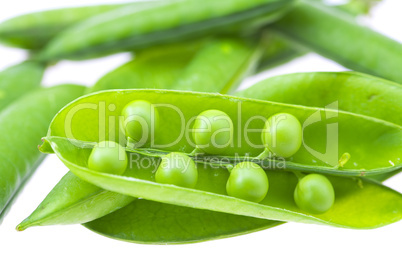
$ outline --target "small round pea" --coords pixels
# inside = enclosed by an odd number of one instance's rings
[[[294,192],[294,200],[298,207],[307,212],[314,214],[321,214],[326,212],[334,205],[335,195],[333,187],[331,183],[325,176],[318,174],[309,174],[301,179],[298,183]]]
[[[88,160],[88,168],[92,170],[98,171],[103,173],[107,173],[120,175],[123,174],[127,167],[128,162],[127,157],[125,150],[122,146],[115,142],[111,141],[102,141],[93,148]]]
[[[163,156],[160,164],[155,175],[156,182],[161,183],[171,184],[183,187],[194,188],[197,182],[198,178],[198,173],[197,168],[195,162],[191,158],[186,155],[182,153],[177,152],[173,152]]]
[[[294,116],[290,114],[286,113],[279,113],[270,117],[266,122],[261,136],[264,146],[275,155],[286,158],[291,156],[295,154],[299,149],[301,145],[302,141],[302,130],[301,125],[298,119]]]
[[[138,143],[142,145],[150,140],[152,128],[156,129],[158,127],[159,119],[159,114],[154,105],[147,101],[143,100],[136,100],[129,103],[123,108],[122,113],[124,120],[122,127],[127,137],[133,140],[134,143]]]
[[[232,196],[238,198],[243,199],[254,202],[260,202],[264,199],[267,194],[269,186],[268,178],[264,170],[258,165],[252,162],[241,162],[235,166],[232,170],[226,185],[226,190],[229,196]]]
[[[204,152],[210,154],[222,154],[228,147],[232,143],[233,137],[233,123],[230,117],[225,113],[219,110],[215,110],[207,110],[199,114],[196,119],[193,128],[193,138],[197,147]]]

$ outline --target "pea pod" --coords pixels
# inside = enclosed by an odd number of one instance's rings
[[[119,4],[117,5],[107,5],[89,6],[57,9],[31,13],[12,18],[0,24],[0,40],[1,42],[14,47],[37,50],[42,48],[53,38],[60,32],[73,25],[88,18],[123,6],[124,5]],[[138,5],[144,5],[144,2],[139,2]]]
[[[17,226],[17,230],[21,231],[32,226],[38,226],[58,224],[66,224],[83,223],[98,218],[127,205],[135,199],[129,196],[112,193],[80,179],[69,171],[52,190],[33,213]],[[112,71],[100,79],[94,86],[86,91],[95,91],[116,88],[123,88],[126,86],[160,86],[169,87],[178,77],[195,52],[195,49],[191,49],[187,53],[183,53],[185,48],[181,47],[177,51],[175,47],[170,47],[162,50],[159,48],[141,52],[134,60]],[[96,205],[91,209],[86,209],[92,205]]]
[[[288,211],[282,207],[268,206],[264,201],[260,204],[240,200],[224,195],[228,172],[223,168],[199,168],[199,178],[200,184],[194,189],[187,189],[175,186],[163,185],[153,182],[153,168],[131,168],[122,176],[100,173],[86,169],[86,162],[91,149],[91,141],[97,140],[97,115],[98,111],[86,109],[76,120],[69,123],[69,132],[74,134],[76,138],[82,141],[73,141],[63,137],[65,117],[73,107],[77,107],[82,104],[88,105],[102,101],[107,107],[109,99],[118,104],[113,112],[107,112],[106,116],[111,116],[115,113],[119,115],[119,107],[126,102],[137,98],[144,99],[157,104],[157,100],[170,100],[169,104],[173,105],[185,111],[185,116],[198,113],[197,109],[203,110],[209,108],[212,104],[217,105],[227,113],[233,116],[233,112],[229,107],[237,107],[236,102],[242,102],[242,116],[257,111],[263,112],[265,108],[274,114],[274,103],[254,101],[232,97],[201,93],[192,93],[156,90],[126,90],[124,91],[107,91],[87,96],[78,100],[60,112],[51,125],[46,141],[70,169],[81,178],[109,190],[156,201],[234,214],[277,220],[323,223],[339,226],[357,228],[368,228],[377,227],[397,220],[398,209],[389,203],[398,204],[400,195],[385,187],[365,179],[354,179],[347,177],[330,177],[335,189],[339,186],[342,190],[338,191],[338,196],[353,189],[363,189],[368,196],[363,197],[364,202],[356,202],[356,196],[362,196],[355,192],[350,194],[350,199],[345,206],[357,209],[352,213],[360,213],[356,221],[349,217],[337,220],[335,215],[330,214],[331,222],[328,222],[320,216],[305,215],[299,211]],[[273,179],[283,186],[271,191],[279,196],[287,196],[279,188],[294,189],[290,181],[298,182],[296,178],[292,173],[274,171],[268,171],[271,188]],[[385,130],[381,124],[388,125],[391,129],[397,126],[385,122],[350,114],[343,114],[339,120],[342,124],[349,121],[347,117],[353,117],[353,122],[361,120],[374,120],[376,126],[371,125],[370,129],[374,130],[380,128],[382,139],[387,140]],[[163,133],[171,133],[170,137],[175,135],[174,129],[179,128],[171,114],[161,113],[169,116],[170,120],[161,126]],[[363,204],[367,204],[367,200],[373,200],[382,204],[365,214],[366,209],[359,207]],[[171,146],[171,150],[186,149],[185,141],[181,141]],[[199,107],[184,108],[188,103],[193,103],[197,99]],[[134,153],[131,159],[142,159],[143,155]],[[80,118],[86,122],[87,131],[82,131],[83,124]],[[379,191],[381,198],[373,197],[373,192]],[[294,107],[293,114],[298,117],[296,111],[301,107]],[[286,105],[277,104],[279,109],[283,110]],[[360,121],[364,129],[369,123]],[[389,206],[391,213],[386,212],[385,206]],[[313,108],[302,107],[304,111]],[[291,199],[283,202],[294,203]],[[166,135],[162,135],[161,140],[166,139]],[[236,148],[241,153],[242,148]],[[352,138],[351,143],[357,142]],[[395,131],[391,135],[398,135]],[[400,136],[401,130],[397,127]],[[49,148],[44,145],[43,149]],[[156,137],[161,136],[156,133]],[[238,208],[233,211],[233,207]]]
[[[260,72],[268,69],[277,67],[305,54],[307,50],[299,47],[295,47],[290,41],[278,34],[274,31],[265,31],[265,33],[268,45],[264,52],[258,67],[258,72]]]
[[[214,168],[200,164],[198,168],[198,183],[195,189],[179,187],[174,185],[161,184],[154,182],[154,173],[152,168],[137,167],[138,163],[142,160],[141,155],[130,155],[131,159],[136,159],[135,165],[131,167],[121,176],[97,172],[86,168],[86,161],[91,151],[90,147],[77,147],[77,144],[65,139],[57,139],[47,138],[55,151],[64,163],[79,177],[89,182],[108,190],[149,200],[182,206],[265,219],[308,223],[325,224],[338,227],[353,228],[374,228],[386,225],[400,220],[402,216],[402,195],[382,185],[363,178],[356,178],[328,176],[335,190],[337,200],[331,210],[323,214],[317,215],[309,214],[297,208],[293,200],[293,193],[298,180],[296,176],[291,173],[280,171],[267,171],[267,175],[270,179],[270,194],[260,203],[256,203],[226,196],[226,183],[229,175],[226,168]]]
[[[283,75],[270,78],[260,82],[245,90],[236,93],[237,96],[301,105],[320,107],[324,108],[332,103],[336,102],[340,110],[361,114],[377,118],[397,124],[402,125],[401,109],[402,97],[402,85],[372,76],[359,73],[349,72],[320,72],[316,73],[302,73]]]
[[[304,126],[304,132],[303,145],[298,152],[284,162],[279,159],[264,160],[263,165],[278,165],[284,163],[287,170],[297,170],[349,176],[364,176],[375,175],[398,170],[401,166],[400,151],[401,145],[401,126],[370,117],[328,109],[324,110],[316,108],[283,104],[279,103],[208,94],[160,90],[116,90],[100,92],[78,100],[59,113],[50,127],[49,138],[65,137],[85,142],[95,142],[100,138],[86,128],[98,130],[98,102],[102,101],[107,105],[117,106],[114,111],[105,111],[105,116],[117,116],[129,100],[142,99],[161,106],[158,112],[170,120],[162,120],[161,128],[170,135],[156,132],[153,148],[140,148],[135,152],[151,155],[159,156],[171,151],[181,151],[187,153],[193,152],[194,145],[184,132],[190,121],[203,111],[211,109],[219,109],[229,115],[233,121],[235,131],[232,145],[226,151],[226,155],[217,157],[223,157],[231,161],[237,158],[243,159],[259,155],[263,151],[263,147],[260,134],[264,124],[264,120],[275,113],[284,112],[294,115]],[[86,109],[79,112],[82,116],[72,121],[70,130],[66,129],[61,125],[67,117],[70,110],[74,107],[85,107],[83,103],[93,105],[94,109]],[[326,147],[327,137],[326,132],[332,129],[326,125],[339,122],[336,133],[328,133],[329,145],[333,146],[336,138],[331,135],[338,135],[338,150],[333,151]],[[111,129],[102,135],[102,140],[111,137],[119,138],[119,128],[111,125]],[[338,161],[346,152],[354,159],[339,167]],[[208,157],[200,156],[199,161],[208,161]],[[327,150],[331,153],[325,154],[319,153]],[[247,131],[248,135],[244,135],[242,131]],[[193,107],[193,103],[197,103],[197,107]],[[86,129],[81,129],[81,124]]]
[[[203,42],[197,42],[186,45],[160,46],[141,51],[137,54],[135,59],[123,65],[108,73],[98,80],[93,87],[89,88],[88,92],[94,92],[102,90],[119,88],[124,89],[134,87],[132,86],[143,88],[169,88],[173,85],[190,62]]]
[[[103,14],[69,29],[51,41],[39,58],[46,60],[55,60],[64,58],[75,59],[82,59],[104,55],[120,51],[125,51],[158,44],[183,40],[225,32],[251,31],[266,23],[278,18],[293,2],[292,0],[255,0],[251,1],[237,0],[226,0],[222,1],[206,0],[201,6],[197,0],[183,0],[179,1],[166,1],[149,8],[140,11],[135,7],[128,6]]]
[[[209,92],[219,92],[223,94],[227,93],[235,89],[246,75],[254,70],[260,59],[265,45],[261,43],[258,48],[255,42],[249,42],[238,39],[218,39],[218,41],[210,41],[194,58],[177,81],[172,87],[174,89],[190,91]]]
[[[245,234],[273,227],[283,222],[272,221],[230,214],[178,206],[141,199],[138,199],[127,206],[110,214],[91,222],[85,223],[85,227],[102,235],[125,241],[146,244],[178,244],[198,242],[235,236],[241,234]]]
[[[19,64],[12,66],[0,72],[0,110],[2,110],[20,97],[32,90],[33,90],[39,87],[41,82],[45,67],[39,63],[31,62],[24,62]]]
[[[6,129],[11,132],[3,132],[0,136],[0,153],[1,163],[0,168],[1,172],[0,181],[0,187],[1,191],[0,200],[0,214],[3,215],[6,207],[17,192],[43,158],[43,157],[37,149],[41,137],[46,133],[46,129],[53,116],[63,105],[81,95],[84,87],[71,85],[65,85],[48,89],[38,90],[19,99],[5,109],[0,114],[0,129]],[[24,152],[24,157],[21,157],[21,152]]]
[[[332,8],[315,1],[300,1],[281,19],[271,27],[296,44],[309,49],[337,62],[347,68],[381,77],[400,83],[402,83],[402,79],[400,75],[400,59],[402,56],[402,46],[400,43],[357,23],[356,20],[336,8]]]
[[[196,87],[201,90],[207,89],[211,79],[215,77],[217,84],[213,86],[218,92],[220,84],[222,89],[229,88],[229,85],[236,84],[243,76],[243,72],[248,70],[247,65],[253,66],[258,59],[251,49],[255,46],[250,46],[242,41],[231,39],[218,39],[205,42],[196,42],[191,45],[179,46],[166,46],[162,49],[156,48],[140,52],[134,60],[111,72],[102,78],[90,91],[131,86],[150,87],[170,87],[174,82],[189,85],[189,82],[178,82],[192,79],[191,71],[198,72],[198,65],[205,66],[206,61],[212,66],[228,65],[225,72],[222,68],[222,74],[208,79],[209,73],[205,72],[200,76],[205,78],[198,81]],[[62,224],[81,223],[98,218],[124,206],[131,202],[133,198],[104,190],[79,179],[71,173],[67,173],[34,212],[17,227],[18,230],[23,230],[31,226],[39,225]],[[229,54],[234,62],[229,63],[220,61]],[[199,53],[195,52],[201,45],[207,45]],[[207,50],[210,54],[204,63],[202,55],[206,55]],[[192,63],[193,57],[197,64]],[[243,230],[241,225],[237,230]],[[185,76],[179,76],[184,72]],[[191,65],[186,67],[190,61]],[[215,58],[215,63],[211,60]],[[267,223],[268,227],[272,223]]]

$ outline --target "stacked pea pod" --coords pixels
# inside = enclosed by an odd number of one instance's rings
[[[380,104],[399,111],[400,86],[374,77],[355,74],[340,73],[321,77],[317,74],[302,74],[296,89],[309,79],[306,88],[324,81],[332,84],[323,93],[336,91],[338,95],[330,95],[328,101],[339,100],[339,111],[319,108],[328,104],[327,100],[292,99],[293,94],[281,99],[281,87],[272,91],[269,81],[239,94],[264,101],[221,95],[160,90],[114,90],[96,93],[76,100],[60,111],[51,124],[41,151],[49,153],[55,152],[73,172],[66,175],[31,216],[18,226],[20,230],[36,225],[85,223],[86,227],[110,237],[142,243],[185,243],[231,236],[271,227],[286,221],[317,223],[350,228],[374,228],[400,220],[401,194],[372,181],[385,179],[400,169],[401,129],[398,116],[388,117],[383,109],[370,109]],[[338,10],[316,3],[302,2],[292,7],[287,16],[288,1],[225,1],[218,8],[213,1],[207,1],[203,10],[192,1],[169,1],[139,8],[133,4],[97,16],[74,26],[52,39],[36,57],[43,62],[65,58],[82,59],[133,49],[139,51],[136,59],[101,79],[91,91],[115,88],[157,88],[228,93],[259,63],[270,42],[260,38],[261,27],[285,14],[281,20],[268,27],[268,32],[273,31],[280,51],[266,53],[268,65],[303,52],[288,45],[301,42],[305,48],[315,50],[351,68],[398,81],[392,67],[398,64],[396,56],[401,52],[400,44],[359,25]],[[291,155],[267,142],[268,138],[252,131],[249,138],[258,148],[247,143],[246,136],[235,132],[226,139],[234,145],[226,150],[202,150],[199,142],[191,143],[180,135],[183,128],[181,119],[176,119],[173,111],[156,108],[160,123],[154,136],[142,143],[137,139],[138,123],[133,133],[119,123],[118,116],[131,117],[126,111],[138,109],[139,102],[152,107],[162,104],[175,107],[183,113],[184,119],[204,117],[212,110],[215,116],[222,116],[236,128],[264,129],[265,120],[248,121],[262,115],[268,123],[283,112],[294,120],[285,127],[300,129],[300,123],[306,125],[302,148],[300,135],[291,136],[291,141],[300,140]],[[339,52],[332,43],[321,40],[311,43],[297,35],[302,27],[310,29],[313,35],[331,32],[337,35],[334,26],[340,23],[346,27],[351,37],[341,39],[339,46],[353,38],[355,31],[364,32],[367,40],[378,40],[375,56],[364,55],[365,62],[353,51]],[[326,122],[315,118],[337,119],[339,126],[339,150],[335,155],[322,157],[319,153],[323,147]],[[199,169],[182,178],[191,182],[180,184],[180,176],[169,177],[170,169],[164,170],[163,164],[169,165],[171,153],[178,154]],[[122,163],[117,161],[117,168],[105,169],[105,163],[97,164],[97,154],[104,155],[101,139],[121,143],[112,149],[111,154],[124,152]],[[247,178],[250,172],[261,179],[256,188],[265,190],[251,198],[237,181]],[[156,164],[147,168],[126,167],[124,154],[127,158]],[[187,45],[165,45],[173,41],[192,40],[194,36],[206,38]],[[355,88],[359,91],[357,100],[340,92],[349,92]],[[229,39],[208,39],[221,34],[241,36]],[[311,25],[300,26],[304,15],[313,18]],[[165,145],[178,137],[176,144],[159,149],[152,143]],[[277,77],[278,83],[287,90],[288,79]],[[152,15],[156,12],[173,16],[156,20]],[[328,193],[324,196],[314,193],[314,184]],[[305,187],[312,190],[313,199],[302,194]],[[360,86],[371,83],[379,86],[362,90]],[[316,23],[323,17],[333,21],[327,24]],[[68,117],[79,110],[80,119]],[[131,32],[131,25],[146,20]],[[282,103],[273,103],[275,92]],[[380,64],[376,58],[386,59],[386,66]],[[319,204],[326,203],[325,210],[315,205]],[[365,106],[363,100],[375,101]],[[104,30],[113,34],[105,38]],[[78,109],[88,104],[86,111]],[[105,116],[96,117],[101,110]],[[239,161],[250,165],[236,165]],[[257,185],[251,180],[246,185]],[[148,45],[157,47],[144,50]],[[216,11],[205,15],[209,9]],[[73,38],[78,34],[84,38]]]
[[[41,138],[46,132],[47,127],[55,113],[66,104],[82,94],[84,87],[75,85],[61,85],[46,89],[39,89],[44,69],[43,64],[28,61],[8,68],[0,73],[0,85],[1,91],[0,108],[0,126],[3,131],[0,137],[1,163],[0,167],[1,171],[0,182],[1,195],[0,196],[0,219],[1,221],[9,208],[13,200],[21,188],[44,157],[36,148],[40,144]],[[24,152],[23,156],[20,152]]]

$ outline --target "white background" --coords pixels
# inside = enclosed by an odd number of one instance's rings
[[[150,267],[267,267],[402,267],[401,249],[402,221],[376,230],[351,230],[313,225],[290,223],[272,229],[238,237],[196,244],[168,246],[140,245],[117,241],[97,235],[79,225],[68,226],[35,227],[22,232],[15,231],[15,226],[33,211],[67,170],[55,156],[50,156],[43,163],[30,180],[0,227],[0,267],[121,267],[125,266]],[[126,53],[101,59],[82,62],[62,62],[48,70],[44,79],[45,86],[68,82],[90,85],[105,73],[127,61],[129,57]],[[377,30],[402,42],[401,19],[402,3],[397,0],[385,0],[373,11],[368,23]],[[56,1],[44,0],[26,1],[20,0],[6,1],[2,0],[0,4],[0,21],[28,12],[60,7],[109,2],[98,0],[62,0]],[[244,86],[266,77],[286,73],[312,71],[339,71],[345,68],[311,53],[288,64],[267,72],[247,81]],[[25,53],[16,49],[0,47],[0,70],[25,59]],[[387,185],[402,192],[402,175],[386,181]]]

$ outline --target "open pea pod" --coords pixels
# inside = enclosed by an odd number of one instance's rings
[[[303,144],[299,151],[291,157],[286,159],[267,159],[262,163],[269,168],[283,168],[289,170],[294,170],[351,176],[369,176],[398,170],[401,166],[402,131],[400,126],[374,118],[335,110],[301,106],[212,94],[174,91],[170,90],[141,90],[114,90],[101,92],[78,99],[62,110],[54,119],[49,129],[48,137],[65,137],[85,142],[95,142],[106,139],[125,139],[120,135],[118,118],[122,109],[129,101],[138,99],[146,100],[156,105],[161,116],[161,125],[154,134],[156,139],[136,151],[158,156],[170,151],[192,152],[195,146],[190,136],[191,123],[198,114],[209,109],[218,109],[228,114],[233,121],[234,130],[232,143],[222,156],[217,155],[213,160],[219,159],[240,160],[259,155],[264,149],[261,139],[261,131],[267,118],[279,112],[286,112],[296,116],[303,126]],[[339,167],[338,162],[346,152],[352,157],[348,162]],[[208,157],[200,157],[201,161],[208,161]]]
[[[269,27],[281,34],[295,44],[313,51],[335,61],[344,66],[353,70],[362,72],[385,78],[397,82],[402,83],[402,78],[400,74],[402,51],[402,44],[358,23],[356,19],[335,7],[326,6],[318,1],[299,0],[294,6],[284,17]]]
[[[134,60],[112,71],[99,80],[90,91],[94,91],[113,88],[134,87],[165,87],[169,88],[175,83],[186,85],[189,90],[189,81],[194,79],[192,73],[198,73],[198,79],[192,90],[216,90],[217,92],[231,88],[241,80],[248,70],[258,62],[259,49],[255,45],[246,43],[241,40],[222,38],[224,39],[209,40],[183,45],[164,46],[163,49],[157,48],[141,51]],[[81,180],[69,171],[61,180],[31,215],[18,225],[17,230],[23,230],[32,226],[40,225],[63,224],[81,223],[96,219],[130,203],[135,198],[107,191]],[[222,66],[221,68],[217,68],[219,75],[212,75],[207,71],[202,71],[207,63],[210,66]],[[238,230],[248,229],[245,226],[239,226]],[[231,58],[231,63],[223,59],[227,57]],[[211,81],[216,81],[215,85],[211,85]],[[203,49],[199,49],[202,44]],[[268,222],[267,226],[272,225]]]
[[[377,118],[397,124],[402,126],[402,117],[400,116],[402,112],[402,85],[386,80],[372,76],[354,72],[315,72],[313,73],[300,73],[277,76],[266,79],[258,83],[243,91],[236,92],[236,96],[300,105],[319,107],[323,108],[336,102],[339,109],[345,111],[361,114]]]
[[[41,54],[40,58],[46,60],[55,60],[64,58],[75,59],[83,59],[123,51],[142,48],[164,43],[168,43],[221,33],[228,33],[249,32],[257,29],[264,24],[278,18],[294,1],[290,0],[223,0],[219,1],[211,0],[205,0],[201,6],[197,0],[161,1],[150,7],[139,11],[136,6],[127,6],[102,14],[70,28],[53,39]]]
[[[31,91],[36,89],[40,86],[43,75],[45,69],[45,65],[31,61],[27,61],[10,67],[0,72],[0,110],[6,107],[19,98],[25,94]]]
[[[169,204],[264,219],[322,224],[348,228],[375,228],[395,222],[402,218],[402,195],[395,191],[382,185],[363,178],[356,178],[328,176],[335,189],[336,200],[334,205],[328,212],[318,215],[309,214],[297,208],[293,200],[293,193],[298,181],[297,177],[291,172],[275,171],[267,170],[267,175],[270,181],[270,190],[266,198],[260,204],[232,197],[226,195],[226,184],[229,174],[226,168],[219,168],[198,164],[198,181],[195,189],[186,188],[173,185],[156,183],[154,178],[155,170],[159,162],[159,158],[151,158],[130,152],[131,165],[122,176],[102,173],[91,170],[86,167],[92,148],[86,144],[72,141],[66,138],[47,137],[46,140],[60,158],[72,172],[82,179],[108,190],[127,195]],[[149,165],[148,169],[142,164],[145,160]]]
[[[46,132],[47,127],[55,113],[68,102],[71,101],[82,94],[84,87],[73,85],[62,85],[53,88],[37,90],[27,95],[20,98],[1,111],[0,116],[0,129],[8,131],[2,131],[0,138],[0,218],[4,215],[6,209],[18,191],[26,181],[44,157],[37,151],[37,145],[40,144],[40,139]],[[23,151],[23,158],[21,154]]]

